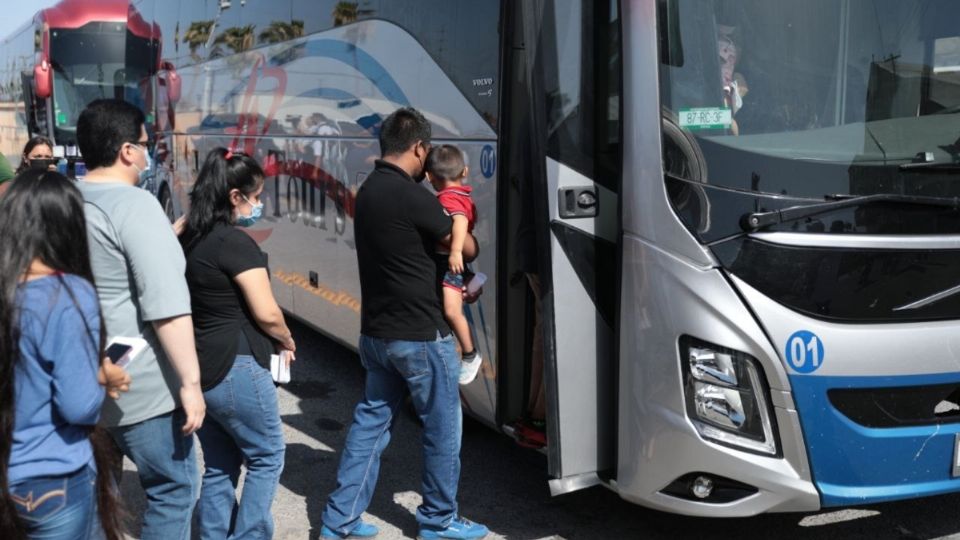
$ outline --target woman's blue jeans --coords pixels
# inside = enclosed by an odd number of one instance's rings
[[[462,418],[458,381],[460,362],[451,334],[433,341],[411,341],[389,340],[361,335],[359,344],[361,361],[366,370],[365,392],[362,401],[357,405],[339,465],[336,490],[331,494],[322,516],[323,524],[341,534],[347,534],[356,526],[370,502],[377,482],[381,454],[389,442],[396,414],[408,392],[423,424],[423,451],[422,504],[417,510],[417,520],[420,525],[438,529],[446,527],[457,514],[456,497],[459,483]]]
[[[10,492],[21,520],[29,538],[48,540],[96,540],[103,537],[97,513],[96,488],[96,472],[94,466],[90,464],[73,473],[67,475],[38,477],[26,479],[10,487]]]
[[[201,429],[197,432],[203,452],[205,468],[198,508],[198,522],[201,539],[272,539],[274,526],[271,508],[283,467],[285,449],[276,388],[269,371],[260,366],[251,355],[238,355],[231,370],[217,386],[204,392],[207,416]],[[235,494],[242,463],[247,469],[242,494],[238,505]]]

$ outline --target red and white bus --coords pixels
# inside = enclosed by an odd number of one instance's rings
[[[33,135],[46,135],[58,145],[66,147],[69,159],[76,153],[70,150],[76,143],[76,122],[80,112],[90,102],[98,98],[117,97],[135,103],[149,113],[154,107],[149,83],[158,66],[159,34],[155,27],[139,17],[128,18],[128,0],[63,0],[52,7],[41,10],[0,43],[0,150],[16,164],[26,140]]]

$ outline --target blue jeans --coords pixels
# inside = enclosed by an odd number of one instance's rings
[[[198,508],[198,522],[201,539],[268,539],[272,537],[274,526],[271,508],[283,468],[285,449],[276,388],[269,371],[258,365],[252,356],[238,354],[232,368],[221,382],[203,393],[208,409],[206,419],[198,434],[204,457],[205,469]],[[238,506],[235,495],[242,463],[247,468],[241,500]]]
[[[370,503],[377,481],[381,454],[388,444],[396,415],[408,391],[418,415],[423,422],[423,447],[424,465],[422,481],[423,503],[417,510],[417,520],[423,527],[444,528],[457,514],[456,498],[459,481],[462,420],[458,380],[460,365],[452,334],[434,341],[405,341],[380,339],[361,335],[359,345],[361,361],[366,370],[365,395],[355,410],[354,419],[346,440],[337,475],[338,486],[330,496],[322,516],[323,523],[332,530],[344,534],[352,530]]]
[[[124,454],[136,465],[141,485],[146,495],[147,505],[143,518],[141,540],[188,540],[190,536],[191,518],[196,499],[198,469],[192,436],[185,437],[181,430],[186,418],[181,408],[173,411],[132,425],[108,428],[111,435]]]
[[[9,490],[15,506],[29,538],[49,540],[95,540],[103,537],[97,513],[96,488],[96,472],[92,463],[68,475],[29,478],[11,486]]]

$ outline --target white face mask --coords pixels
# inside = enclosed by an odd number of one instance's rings
[[[251,213],[248,215],[243,215],[238,212],[236,218],[236,225],[243,227],[248,227],[253,226],[262,216],[262,212],[265,205],[261,202],[255,204],[250,201],[246,196],[242,195],[240,196],[251,206]]]
[[[134,164],[131,165],[138,171],[138,186],[142,186],[146,181],[152,168],[152,159],[146,147],[144,147],[138,144],[133,144],[144,153],[146,165],[142,170]]]

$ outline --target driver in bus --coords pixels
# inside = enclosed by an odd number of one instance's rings
[[[725,106],[731,110],[731,116],[735,117],[737,113],[743,106],[743,99],[750,90],[742,74],[735,71],[740,51],[733,39],[733,34],[736,29],[735,27],[719,25],[718,30],[718,52],[720,59],[720,66]],[[734,135],[739,135],[739,127],[736,120],[732,118],[731,130]]]

